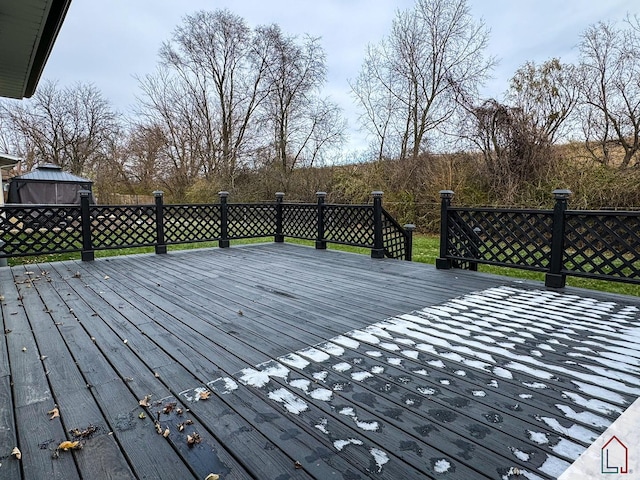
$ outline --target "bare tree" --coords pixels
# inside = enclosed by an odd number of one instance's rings
[[[469,108],[471,127],[468,138],[481,151],[483,162],[482,175],[486,177],[489,191],[494,197],[510,202],[516,198],[523,183],[533,183],[540,179],[551,161],[551,144],[545,131],[537,122],[535,117],[519,107],[511,107],[491,99],[485,101],[480,105]]]
[[[269,92],[261,106],[261,125],[271,147],[273,160],[283,179],[282,188],[287,188],[286,180],[296,168],[314,166],[327,151],[340,145],[344,138],[345,123],[341,118],[340,110],[334,103],[320,97],[320,90],[326,79],[325,55],[318,38],[306,37],[303,42],[298,43],[296,37],[284,35],[276,24],[266,27],[259,27],[256,32],[258,41],[264,46],[259,50],[265,54],[264,63],[266,67],[264,80]]]
[[[197,154],[202,161],[205,172],[220,176],[232,186],[239,160],[250,150],[248,132],[256,110],[267,93],[263,80],[266,67],[265,56],[259,50],[261,46],[243,19],[226,10],[220,10],[213,12],[200,11],[185,17],[182,24],[177,27],[170,40],[163,45],[160,51],[160,59],[168,77],[157,78],[155,82],[174,81],[180,95],[190,97],[191,121],[195,133],[201,140]],[[151,93],[147,87],[145,94]]]
[[[90,84],[79,83],[60,89],[55,82],[48,81],[43,83],[31,99],[20,102],[7,102],[2,105],[2,114],[5,119],[5,127],[12,131],[12,150],[24,156],[34,158],[39,162],[49,162],[54,163],[78,175],[86,174],[106,155],[108,142],[118,129],[118,117],[96,87]]]
[[[613,163],[615,151],[621,149],[623,154],[618,164],[623,168],[639,162],[638,153],[640,149],[640,25],[637,17],[629,17],[626,23],[626,27],[620,28],[614,24],[601,22],[591,26],[583,33],[580,45],[581,61],[581,102],[580,106],[586,145],[593,158],[606,165]]]
[[[380,153],[386,151],[382,144],[393,145],[399,158],[416,157],[427,149],[430,135],[439,130],[450,120],[458,108],[457,100],[462,97],[468,100],[476,97],[478,88],[487,77],[494,63],[493,59],[484,59],[484,53],[488,40],[488,31],[482,22],[475,23],[465,0],[418,0],[412,10],[398,12],[393,22],[391,34],[378,45],[368,49],[363,68],[358,78],[352,85],[356,98],[365,108],[364,127],[375,134]]]
[[[559,59],[554,58],[538,66],[531,62],[527,62],[517,70],[510,83],[510,88],[507,95],[507,101],[516,109],[529,117],[531,131],[538,138],[537,143],[553,144],[560,138],[567,134],[570,127],[568,120],[573,112],[578,100],[578,79],[575,65],[562,64]]]
[[[143,95],[138,100],[138,119],[132,133],[143,133],[143,152],[133,152],[129,164],[135,168],[136,157],[141,154],[145,156],[144,162],[147,167],[152,164],[155,170],[153,177],[158,183],[158,188],[162,188],[174,201],[184,201],[189,187],[198,178],[206,172],[213,175],[217,174],[218,145],[208,125],[215,121],[213,117],[202,117],[198,105],[201,105],[202,98],[195,98],[191,89],[178,78],[173,77],[164,68],[159,68],[155,75],[148,75],[139,81]],[[152,162],[150,156],[155,157]]]

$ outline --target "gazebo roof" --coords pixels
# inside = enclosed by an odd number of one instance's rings
[[[63,171],[61,167],[51,163],[40,165],[34,170],[25,174],[13,177],[13,180],[22,180],[33,181],[52,182],[81,183],[92,183],[91,180],[77,176],[67,172]]]

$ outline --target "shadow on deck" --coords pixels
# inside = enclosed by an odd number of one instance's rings
[[[640,395],[640,300],[570,288],[558,293],[539,284],[460,270],[437,270],[429,265],[274,243],[239,247],[117,257],[88,262],[71,261],[0,269],[3,340],[0,344],[0,477],[11,479],[62,478],[195,478],[246,479],[483,478],[556,478]],[[68,439],[82,449],[64,450],[57,447]],[[21,461],[10,454],[17,445]]]

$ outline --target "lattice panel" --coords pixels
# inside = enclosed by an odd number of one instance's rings
[[[137,246],[147,246],[156,244],[155,206],[92,206],[90,210],[92,225],[92,244],[94,249],[119,248]]]
[[[372,248],[374,243],[374,229],[373,206],[328,205],[324,205],[324,217],[325,239],[332,242],[341,243]]]
[[[220,239],[221,235],[221,217],[219,204],[201,204],[199,205],[165,205],[163,209],[165,241],[169,244],[209,241],[214,241]]]
[[[566,212],[565,217],[565,234],[564,269],[571,273],[583,273],[595,276],[612,276],[640,283],[640,212],[609,212],[605,213],[583,212]]]
[[[531,269],[542,270],[549,267],[553,216],[552,211],[531,210],[481,209],[474,210],[450,209],[448,220],[448,236],[447,255],[467,260],[480,260],[486,263],[523,266]]]
[[[82,247],[82,238],[79,206],[62,206],[14,207],[7,206],[0,208],[0,237],[4,243],[0,250],[0,257],[40,254],[48,254],[80,251]]]
[[[383,209],[383,240],[385,255],[390,258],[404,259],[406,255],[407,243],[407,235],[403,228],[385,211]]]
[[[318,207],[314,204],[285,204],[283,207],[283,235],[290,237],[315,240],[317,236]]]
[[[228,234],[229,238],[245,238],[274,236],[276,228],[276,209],[275,205],[263,204],[228,204]]]

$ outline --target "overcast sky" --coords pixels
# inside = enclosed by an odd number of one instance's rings
[[[157,63],[157,52],[162,42],[169,39],[173,30],[185,15],[200,10],[228,9],[244,18],[250,26],[277,23],[286,34],[320,36],[327,56],[328,82],[325,93],[343,108],[349,122],[352,146],[361,145],[361,136],[356,131],[356,115],[347,79],[354,79],[358,74],[367,44],[378,42],[389,33],[392,20],[397,10],[404,10],[414,5],[414,0],[95,0],[73,0],[64,24],[44,72],[43,79],[59,80],[61,87],[78,81],[93,83],[118,110],[126,112],[134,102],[139,90],[135,76],[153,72]],[[621,22],[627,13],[640,14],[639,0],[468,0],[475,18],[483,20],[491,32],[488,54],[497,57],[500,62],[484,92],[484,96],[501,97],[516,69],[527,61],[541,62],[557,56],[566,62],[575,61],[580,34],[589,26],[601,20]]]

